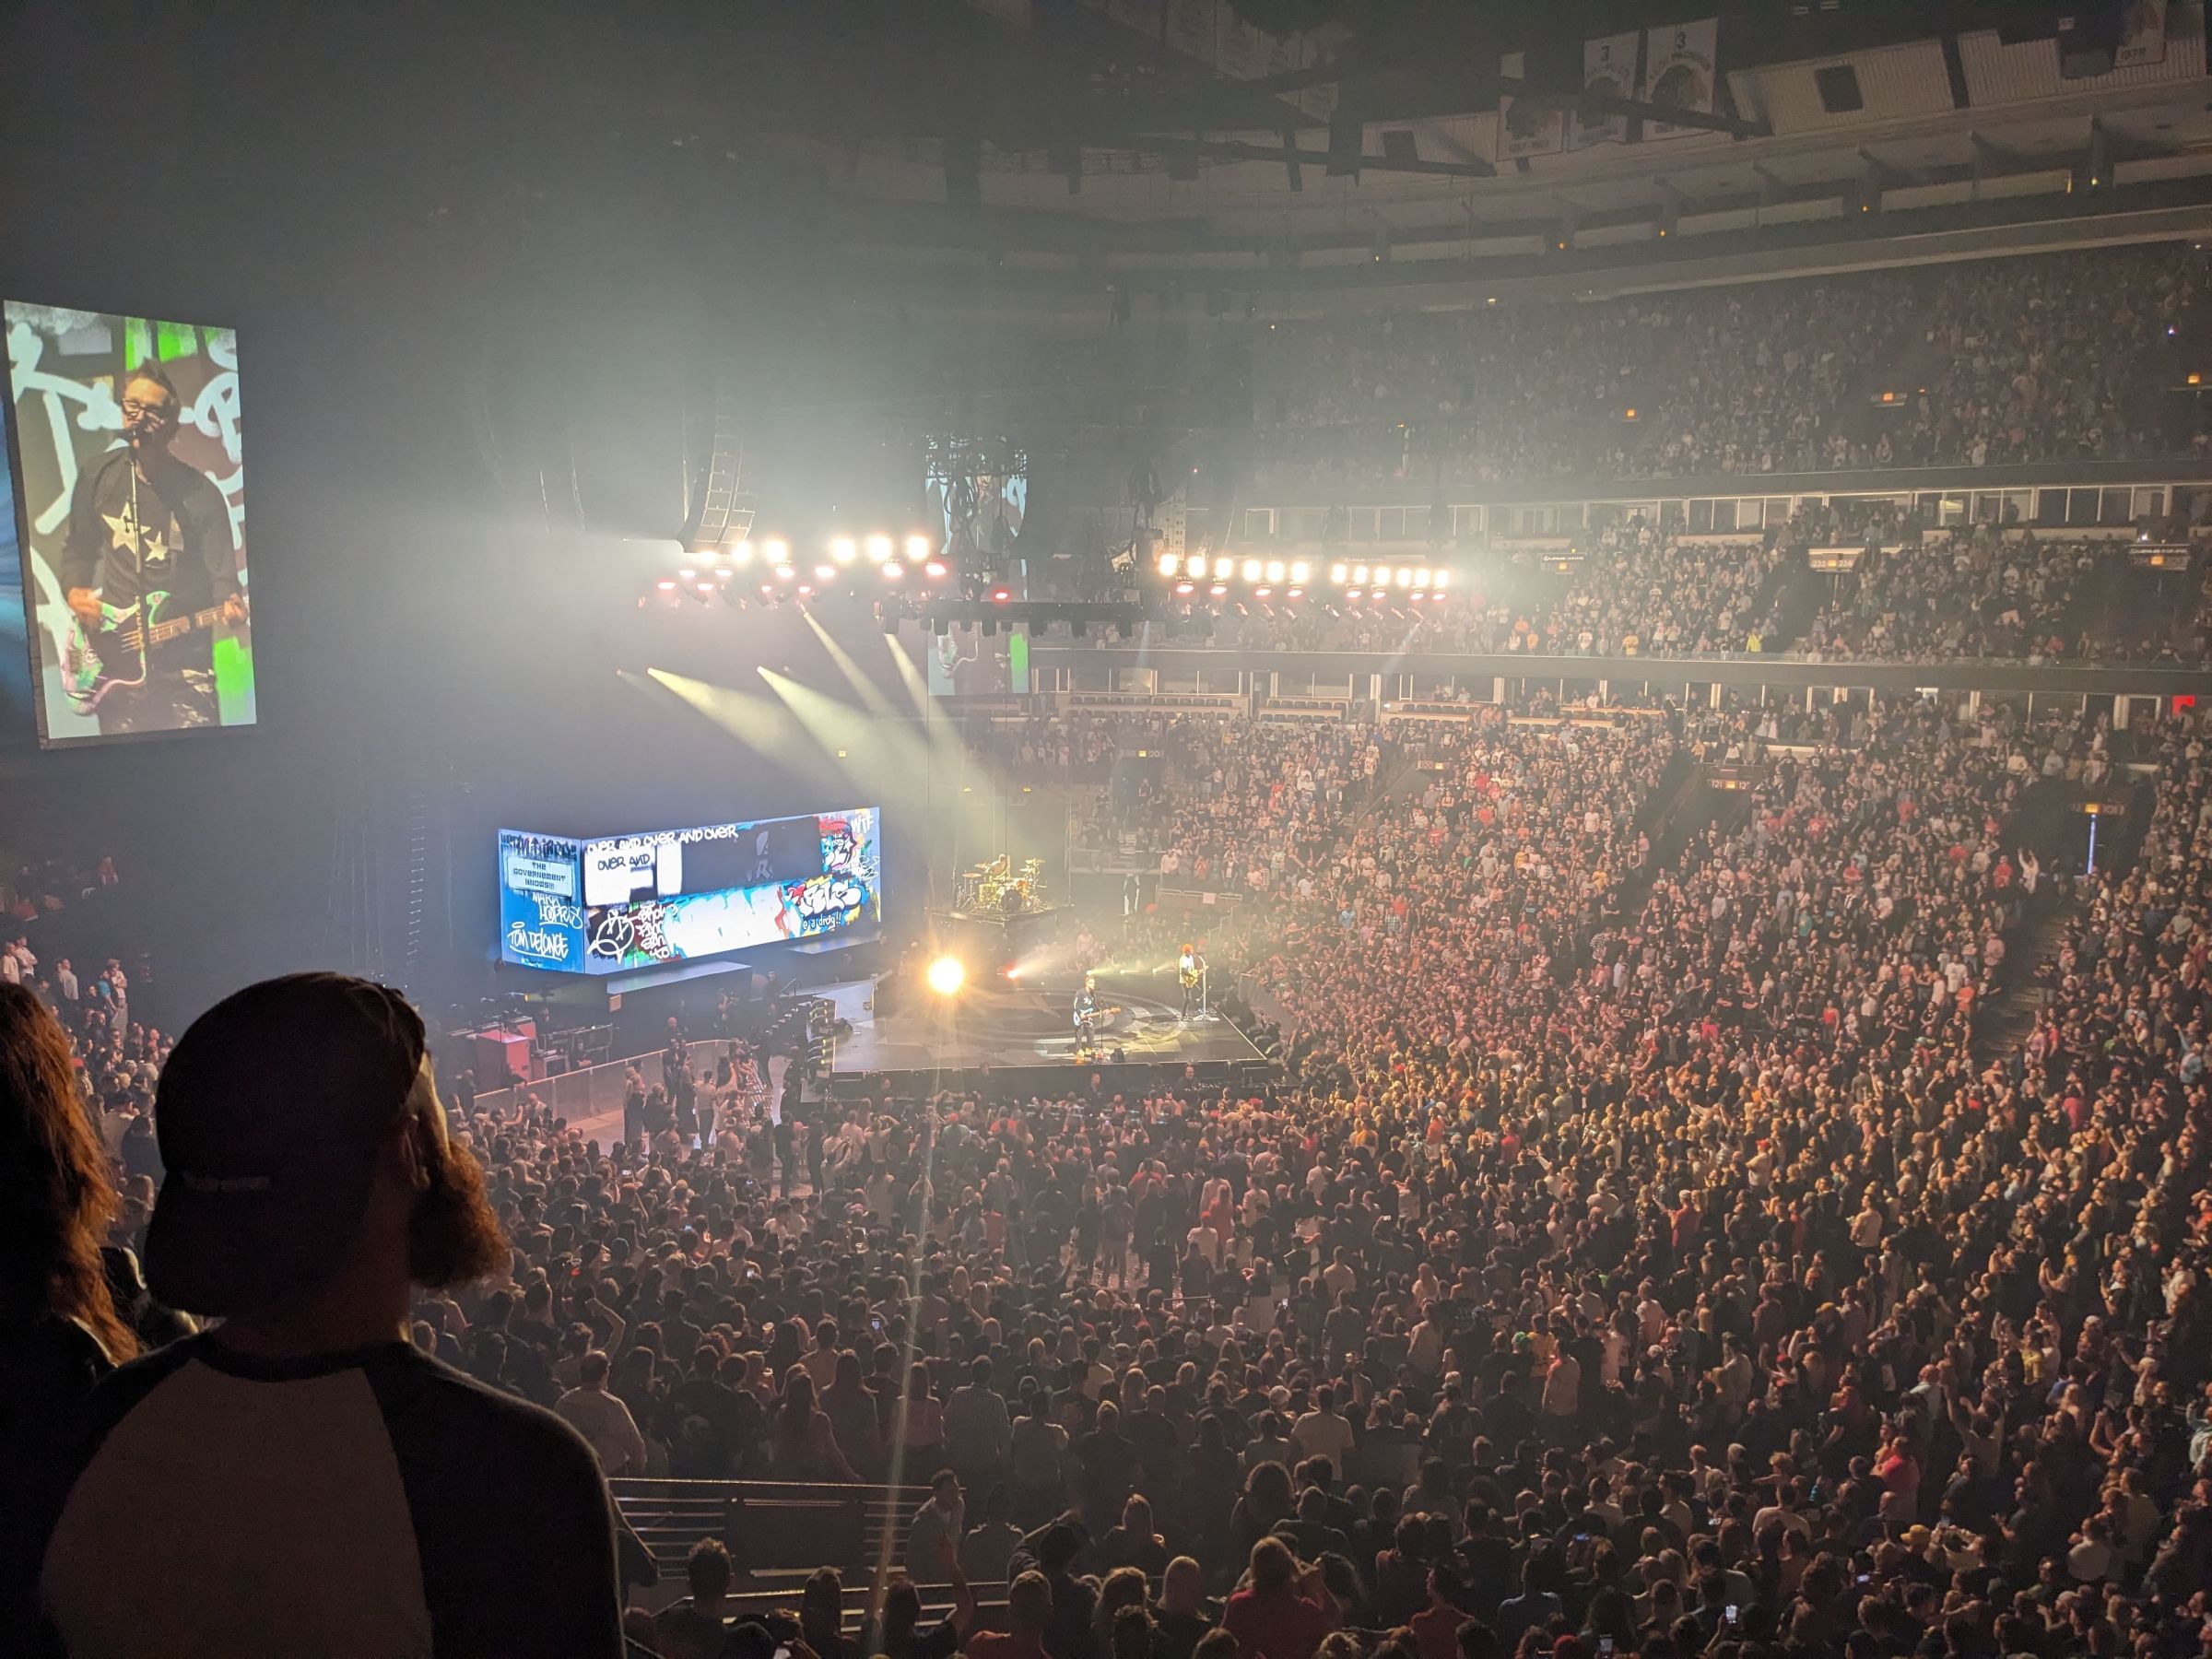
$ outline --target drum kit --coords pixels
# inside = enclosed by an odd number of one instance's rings
[[[1028,858],[1016,868],[1007,854],[1001,854],[959,875],[955,880],[955,909],[960,912],[1018,915],[1045,909],[1046,886],[1041,858]]]

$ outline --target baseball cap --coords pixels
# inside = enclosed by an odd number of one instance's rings
[[[155,1109],[159,1149],[166,1174],[149,1226],[145,1261],[149,1287],[162,1302],[198,1314],[228,1314],[317,1282],[348,1245],[371,1190],[377,1156],[405,1115],[426,1052],[424,1022],[398,992],[367,981],[329,973],[305,973],[262,982],[234,994],[203,1014],[180,1038],[161,1076]]]

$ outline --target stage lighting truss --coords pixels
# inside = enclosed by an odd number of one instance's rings
[[[1156,557],[1152,568],[1171,595],[1178,599],[1251,600],[1265,604],[1304,601],[1325,580],[1326,586],[1345,599],[1430,604],[1443,600],[1455,581],[1452,571],[1435,566],[1383,560],[1332,559],[1322,566],[1304,559],[1288,559],[1201,551],[1183,556],[1166,552]]]
[[[1039,602],[1016,599],[1002,587],[976,599],[942,598],[914,606],[912,612],[940,637],[954,628],[977,627],[986,634],[1023,632],[1034,637],[1054,623],[1065,624],[1078,637],[1086,637],[1095,629],[1103,637],[1109,629],[1118,640],[1134,639],[1144,623],[1142,606],[1130,602]]]
[[[742,572],[747,579],[747,594],[755,581],[764,600],[845,593],[857,597],[895,590],[916,601],[926,601],[951,581],[955,572],[935,536],[915,530],[901,536],[885,529],[862,535],[841,534],[825,537],[809,550],[779,535],[740,540],[722,547],[688,551],[673,575],[661,576],[640,600],[678,604],[687,595],[733,594],[732,579]]]

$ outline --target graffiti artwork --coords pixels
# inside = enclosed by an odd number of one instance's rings
[[[583,841],[501,831],[502,959],[522,965],[598,974],[705,958],[852,930],[879,921],[882,887],[879,809],[858,810]]]

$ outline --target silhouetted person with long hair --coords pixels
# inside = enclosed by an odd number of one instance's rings
[[[0,1486],[9,1482],[34,1447],[101,1376],[136,1353],[135,1338],[115,1312],[103,1268],[100,1246],[117,1203],[107,1160],[77,1094],[68,1038],[32,992],[0,983]]]

